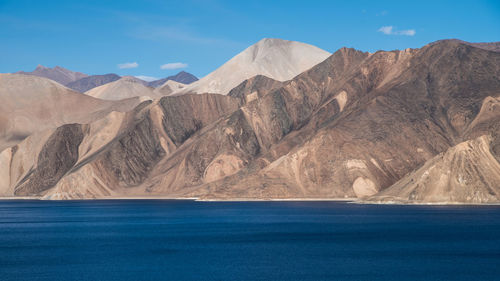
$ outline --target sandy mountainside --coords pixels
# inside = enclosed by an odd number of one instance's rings
[[[86,96],[71,90],[49,79],[29,75],[17,74],[0,74],[0,151],[15,144],[35,132],[57,127],[69,123],[89,123],[107,115],[113,111],[129,111],[140,102],[137,98],[116,102],[105,101]]]
[[[326,59],[331,54],[312,45],[299,42],[276,39],[265,38],[256,43],[234,57],[217,69],[208,75],[177,92],[177,94],[188,93],[209,93],[228,94],[230,90],[238,85],[245,80],[257,75],[263,75],[278,81],[285,81],[291,79],[297,75],[319,63]]]
[[[67,85],[67,84],[80,79],[89,76],[86,74],[72,71],[59,66],[52,68],[45,67],[39,64],[34,71],[30,72],[19,71],[16,74],[34,75],[35,76],[47,78],[55,81],[63,85]]]
[[[129,98],[137,97],[141,97],[145,99],[152,99],[161,97],[161,95],[155,92],[153,88],[146,86],[143,81],[137,78],[130,76],[125,76],[118,80],[113,82],[102,85],[85,92],[85,94],[92,97],[101,99],[106,100],[121,100]]]
[[[500,53],[457,41],[445,40],[419,48],[400,51],[381,51],[371,54],[343,47],[317,65],[288,81],[281,81],[266,75],[253,77],[236,85],[227,95],[207,94],[189,94],[164,97],[153,101],[146,101],[127,113],[110,113],[104,118],[84,124],[71,124],[37,133],[0,154],[0,194],[6,196],[34,196],[53,199],[145,196],[192,197],[212,199],[356,198],[378,202],[485,203],[500,202],[499,177],[500,145],[499,141],[500,123]]]

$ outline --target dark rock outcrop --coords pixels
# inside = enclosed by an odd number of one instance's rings
[[[19,184],[15,189],[15,195],[34,195],[39,194],[55,185],[70,169],[75,164],[78,159],[78,148],[83,138],[81,125],[75,124],[69,124],[57,128],[44,145],[39,154],[36,166]]]

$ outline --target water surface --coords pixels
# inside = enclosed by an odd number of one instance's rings
[[[0,280],[500,280],[500,206],[415,206],[361,205],[342,202],[205,202],[161,200],[43,201],[0,201]]]

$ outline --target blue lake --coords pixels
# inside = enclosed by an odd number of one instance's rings
[[[162,200],[39,201],[0,201],[0,280],[275,280],[500,280],[500,206],[418,206],[362,205],[339,202],[205,202]]]

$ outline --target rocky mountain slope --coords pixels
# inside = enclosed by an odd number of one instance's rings
[[[297,75],[319,63],[328,57],[330,53],[308,44],[292,41],[265,38],[256,43],[234,57],[216,70],[199,80],[176,93],[209,93],[228,94],[230,90],[245,80],[257,75],[263,75],[278,81],[283,81],[291,79]]]
[[[0,195],[37,196],[48,198],[87,198],[117,196],[146,196],[195,197],[206,199],[351,198],[376,201],[481,203],[500,201],[498,170],[500,146],[499,141],[500,53],[451,40],[445,40],[416,49],[400,51],[380,51],[373,54],[342,48],[320,63],[289,81],[281,81],[263,76],[252,77],[228,91],[229,95],[191,94],[171,96],[143,103],[128,113],[114,113],[85,125],[71,124],[38,133],[0,154],[0,170],[3,175],[0,185]]]
[[[69,83],[80,79],[88,76],[86,74],[69,70],[59,66],[52,68],[45,67],[39,64],[34,71],[30,72],[26,72],[22,71],[16,72],[16,74],[35,75],[33,76],[44,77],[53,80],[63,85],[67,85]]]

